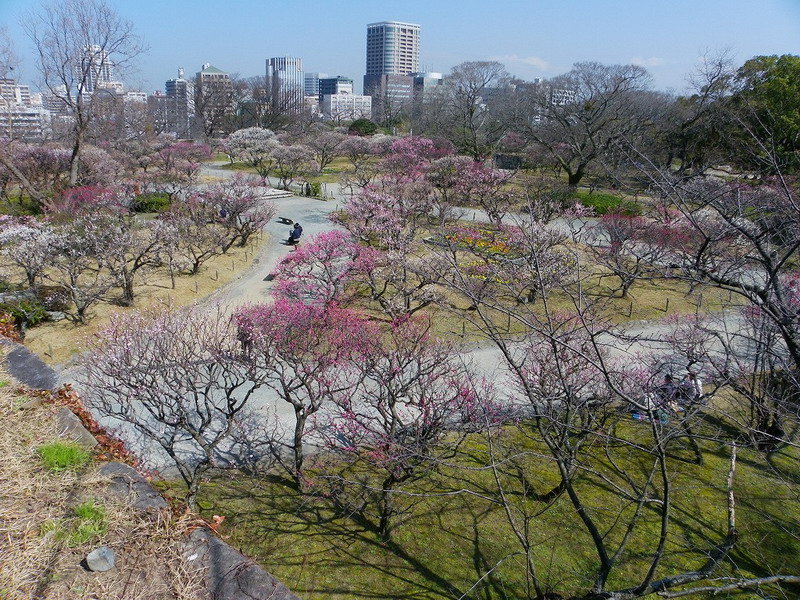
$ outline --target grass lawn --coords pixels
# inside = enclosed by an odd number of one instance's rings
[[[397,496],[406,511],[398,520],[391,542],[382,542],[377,533],[377,519],[371,504],[364,510],[338,510],[322,496],[303,495],[276,476],[272,478],[223,477],[210,482],[202,489],[200,505],[204,516],[226,515],[221,532],[304,599],[459,598],[507,599],[528,597],[520,549],[499,505],[469,494],[438,496],[430,494],[468,488],[489,496],[495,493],[490,473],[473,469],[483,463],[485,449],[479,440],[469,441],[461,460],[407,491],[429,494],[418,497]],[[779,572],[792,572],[800,559],[800,475],[796,450],[779,453],[769,464],[756,452],[741,450],[735,482],[739,542],[725,568],[730,575],[767,576],[765,564]],[[657,577],[701,566],[705,554],[726,532],[726,479],[729,463],[728,450],[713,442],[703,443],[705,466],[699,466],[676,458],[668,463],[674,474],[672,527],[665,557]],[[520,487],[508,490],[516,507],[539,515],[531,520],[530,536],[540,576],[565,593],[589,589],[587,577],[596,567],[591,541],[565,495],[550,505],[520,496]],[[619,512],[629,517],[631,509],[602,481],[587,473],[578,484],[589,510],[612,543],[621,537],[626,520],[614,521]],[[610,588],[628,585],[640,578],[658,537],[658,513],[648,511],[609,582]],[[534,492],[546,491],[555,481],[553,465],[536,456],[541,448],[525,437],[514,441],[514,449],[534,452],[522,466]],[[610,449],[619,466],[639,477],[644,465],[620,446]],[[619,424],[623,436],[637,436],[643,424],[625,420]],[[611,473],[603,448],[597,448],[591,459],[598,468]]]

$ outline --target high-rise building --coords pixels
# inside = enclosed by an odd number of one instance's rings
[[[388,124],[411,103],[414,85],[412,74],[419,71],[420,25],[393,21],[386,21],[367,25],[366,72],[364,79],[364,94],[372,96],[373,118]]]
[[[302,58],[290,57],[275,57],[267,60],[266,67],[266,83],[271,102],[274,110],[284,113],[297,113],[302,111],[304,105],[303,100],[305,89],[305,81],[302,62]]]
[[[190,133],[190,119],[191,113],[190,106],[192,98],[190,92],[191,85],[184,77],[185,72],[183,68],[179,66],[177,78],[165,81],[165,93],[166,99],[164,102],[166,124],[165,122],[166,131],[176,133],[179,138],[189,137]]]
[[[304,72],[304,95],[307,97],[311,96],[315,97],[319,97],[319,83],[320,79],[328,78],[327,73],[313,72]]]
[[[367,25],[366,76],[389,75],[407,75],[419,71],[420,25],[393,21],[386,21]]]

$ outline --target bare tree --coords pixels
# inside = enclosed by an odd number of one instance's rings
[[[114,420],[133,437],[141,436],[143,445],[140,452],[150,466],[164,468],[163,459],[152,448],[159,448],[174,465],[187,487],[186,503],[194,509],[203,475],[211,468],[220,464],[219,457],[230,449],[226,447],[242,429],[238,423],[257,418],[247,410],[253,393],[260,385],[247,362],[242,360],[240,347],[230,320],[222,310],[195,307],[174,313],[164,307],[118,318],[100,335],[94,337],[89,352],[83,359],[80,385],[90,406],[103,416]]]
[[[453,68],[446,81],[446,117],[452,120],[452,141],[462,152],[471,156],[476,160],[484,159],[492,152],[508,129],[509,123],[503,112],[510,95],[510,78],[502,64],[497,62],[478,61],[461,63]]]
[[[90,126],[97,114],[96,94],[103,91],[102,81],[111,77],[112,68],[118,72],[130,64],[144,49],[130,22],[123,19],[103,0],[67,0],[59,3],[43,4],[38,13],[31,15],[25,23],[25,28],[37,51],[38,66],[45,86],[51,94],[69,108],[73,122],[71,134],[72,149],[69,184],[74,187],[79,182],[82,153]]]
[[[630,65],[606,65],[591,62],[575,64],[570,72],[543,83],[530,85],[522,92],[526,99],[516,121],[517,129],[531,141],[547,149],[567,173],[569,185],[575,187],[582,180],[590,166],[612,149],[616,141],[628,136],[646,123],[638,109],[642,94],[649,87],[650,75],[641,67]]]

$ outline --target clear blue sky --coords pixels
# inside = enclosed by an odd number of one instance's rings
[[[642,64],[653,75],[655,88],[684,91],[686,76],[693,70],[702,54],[728,48],[738,65],[752,56],[766,54],[800,54],[800,0],[499,0],[408,0],[389,2],[370,0],[308,0],[304,1],[256,0],[107,0],[120,14],[131,21],[150,49],[140,60],[138,71],[124,76],[127,89],[162,90],[165,79],[174,78],[180,65],[191,77],[206,61],[227,72],[248,76],[263,75],[265,58],[276,56],[300,56],[306,70],[351,77],[359,90],[365,67],[366,23],[395,20],[421,24],[421,69],[446,73],[462,61],[495,60],[502,62],[510,73],[523,79],[546,78],[568,71],[574,62],[596,61],[608,64]],[[23,61],[20,82],[35,85],[37,80],[30,44],[18,23],[21,16],[39,7],[38,0],[0,0],[0,23],[7,28]]]

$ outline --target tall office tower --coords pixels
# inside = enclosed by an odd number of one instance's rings
[[[233,98],[233,87],[230,75],[206,63],[196,75],[194,91],[194,121],[197,133],[209,138],[229,133],[232,123],[230,118],[234,113]]]
[[[179,138],[189,137],[190,133],[189,127],[190,123],[190,85],[184,76],[184,70],[181,66],[178,70],[178,78],[165,81],[165,94],[167,98],[165,102],[166,114],[166,131],[176,133]]]
[[[413,90],[413,78],[411,74],[419,71],[420,25],[393,21],[386,21],[367,25],[366,73],[364,77],[364,94],[372,96],[373,118],[387,125],[397,117],[412,100]]]
[[[266,82],[270,100],[275,111],[281,113],[298,113],[302,111],[304,104],[303,100],[305,87],[302,59],[293,57],[275,57],[267,60]]]
[[[80,60],[79,70],[82,77],[79,76],[79,81],[83,81],[83,89],[77,90],[81,93],[86,94],[91,94],[96,90],[102,88],[116,87],[117,82],[113,81],[113,64],[110,59],[108,52],[98,45],[92,45],[85,48]]]
[[[387,75],[407,75],[419,71],[420,25],[391,21],[368,24],[367,32],[366,76]]]

